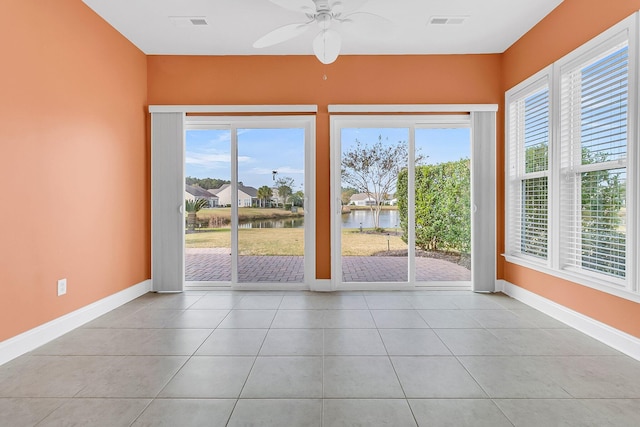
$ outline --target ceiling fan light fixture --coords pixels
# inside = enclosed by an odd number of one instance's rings
[[[333,30],[322,30],[315,38],[313,42],[313,50],[318,60],[324,64],[330,64],[334,62],[339,55],[341,47],[341,38],[339,33]]]

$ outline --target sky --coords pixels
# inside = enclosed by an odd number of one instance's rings
[[[301,127],[291,129],[238,129],[238,177],[242,184],[256,188],[265,185],[272,187],[274,183],[272,171],[278,171],[277,178],[292,178],[294,182],[294,191],[303,190],[304,180],[304,131]],[[230,154],[231,134],[229,129],[210,129],[208,130],[188,130],[186,138],[185,175],[198,178],[213,178],[231,180]],[[422,155],[427,156],[422,163],[439,163],[470,157],[470,128],[448,128],[446,129],[416,129],[416,147]],[[408,128],[344,128],[342,132],[343,151],[353,144],[356,138],[365,144],[376,142],[380,134],[390,142],[408,141]]]
[[[457,160],[470,157],[470,128],[451,128],[437,129],[425,128],[416,130],[415,142],[417,151],[425,157],[421,163],[425,164],[434,164]],[[406,128],[344,128],[341,133],[342,151],[346,151],[355,144],[356,139],[365,144],[375,143],[380,135],[391,144],[401,141],[408,141],[410,131]]]
[[[293,191],[303,190],[304,180],[304,129],[300,128],[292,129],[238,129],[238,180],[245,185],[258,188],[264,185],[272,187],[275,183],[273,176],[273,170],[278,172],[276,178],[292,178],[294,182]],[[230,130],[188,130],[186,139],[185,176],[190,176],[198,178],[213,178],[231,180],[230,147]]]

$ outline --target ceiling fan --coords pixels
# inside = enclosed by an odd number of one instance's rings
[[[336,60],[340,52],[342,39],[340,33],[330,27],[334,24],[352,23],[358,20],[358,15],[371,17],[388,22],[385,18],[372,13],[361,11],[352,11],[345,13],[344,3],[348,1],[334,0],[269,0],[273,3],[285,9],[304,13],[307,19],[305,22],[289,24],[278,28],[268,33],[253,43],[253,48],[262,48],[275,45],[291,39],[304,33],[316,24],[320,30],[313,42],[313,49],[316,56],[323,64],[330,64]],[[350,7],[355,3],[364,4],[367,0],[349,1]]]

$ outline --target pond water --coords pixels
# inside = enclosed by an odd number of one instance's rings
[[[342,221],[342,228],[360,228],[361,226],[364,228],[374,228],[373,212],[368,209],[366,210],[354,210],[347,214],[343,214],[341,217]],[[399,210],[380,210],[379,227],[390,230],[399,227],[400,223]]]
[[[304,228],[304,217],[299,218],[279,219],[266,219],[244,222],[239,224],[239,228],[247,229],[248,228]],[[361,226],[364,228],[374,228],[373,217],[373,213],[369,210],[355,210],[341,216],[342,228],[352,228],[356,229]],[[380,213],[380,227],[390,230],[398,228],[400,223],[398,210],[382,210]]]
[[[276,219],[264,219],[245,222],[240,223],[238,226],[241,229],[255,229],[266,228],[302,228],[304,225],[304,217],[297,217],[299,218]]]

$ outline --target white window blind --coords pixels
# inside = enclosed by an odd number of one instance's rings
[[[560,241],[561,268],[602,277],[615,284],[623,284],[626,276],[626,232],[627,226],[626,209],[628,125],[629,59],[628,42],[618,42],[606,48],[599,48],[598,52],[589,54],[562,71],[560,92],[561,102],[560,144],[561,148],[560,219],[562,233]]]
[[[548,224],[549,220],[548,197],[548,177],[550,126],[549,117],[550,109],[548,84],[545,79],[542,83],[534,84],[532,88],[526,88],[521,92],[515,94],[509,103],[508,156],[509,165],[508,214],[508,250],[511,255],[522,255],[546,261],[548,253]]]

